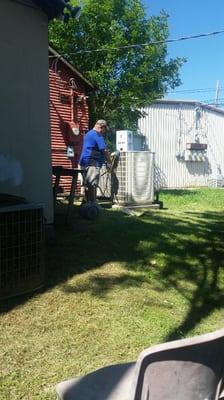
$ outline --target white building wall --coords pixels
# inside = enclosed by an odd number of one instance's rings
[[[159,186],[166,187],[184,187],[207,186],[208,177],[217,176],[218,171],[224,175],[224,111],[218,111],[211,107],[201,105],[194,102],[162,101],[142,109],[147,115],[139,120],[139,126],[140,132],[146,136],[149,149],[155,153],[155,159],[156,179]],[[198,140],[202,143],[208,144],[207,157],[207,161],[201,162],[190,162],[185,161],[183,156],[186,148],[186,143],[193,143]]]
[[[1,0],[0,25],[0,50],[1,54],[0,73],[1,100],[0,117],[0,193],[7,193],[25,197],[28,201],[43,204],[46,218],[48,223],[53,222],[53,206],[51,176],[51,160],[49,114],[48,79],[48,23],[47,16],[29,0],[18,2],[7,0]]]
[[[208,158],[210,162],[211,170],[211,176],[215,177],[220,174],[224,176],[224,112],[223,114],[216,112],[207,113],[205,120],[205,123],[207,127],[208,137]]]

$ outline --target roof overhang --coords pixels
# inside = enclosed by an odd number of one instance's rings
[[[66,4],[64,0],[33,0],[47,15],[49,20],[56,18],[62,15],[63,13],[64,7],[65,9]]]
[[[89,80],[88,80],[71,64],[62,56],[55,50],[50,46],[49,47],[49,53],[53,54],[51,55],[53,56],[59,60],[64,64],[76,75],[83,81],[84,81],[86,85],[87,85],[92,89],[94,89],[93,83],[92,85]]]
[[[194,107],[199,107],[212,111],[217,112],[221,114],[224,114],[224,109],[219,108],[202,102],[194,100],[189,100],[163,99],[159,99],[150,105],[157,104],[167,104],[186,105],[190,105]]]

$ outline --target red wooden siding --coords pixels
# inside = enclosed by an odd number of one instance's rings
[[[85,83],[71,70],[63,62],[53,58],[50,59],[49,76],[50,102],[51,143],[52,157],[52,166],[62,166],[66,168],[72,168],[77,167],[80,154],[82,147],[83,136],[88,129],[89,116],[86,98],[86,92]],[[65,193],[70,191],[71,177],[61,177],[60,185]],[[75,157],[69,159],[67,156],[67,147],[70,143],[74,148]],[[73,122],[79,129],[79,135],[74,135],[70,129],[69,131],[69,124]]]

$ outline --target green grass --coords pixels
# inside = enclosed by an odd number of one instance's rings
[[[47,246],[47,277],[46,286],[42,291],[2,302],[2,309],[0,331],[0,391],[2,400],[12,400],[55,399],[54,385],[61,380],[88,372],[105,364],[134,360],[142,349],[157,343],[211,331],[223,327],[224,306],[224,245],[224,189],[202,189],[198,190],[164,191],[159,198],[164,202],[165,210],[147,211],[140,217],[128,216],[118,211],[104,210],[98,221],[86,221],[79,218],[76,209],[69,225],[62,225],[63,215],[58,217],[54,242]]]
[[[211,211],[213,210],[218,211],[222,211],[224,209],[223,198],[223,189],[219,189],[201,188],[200,189],[194,188],[195,189],[165,190],[161,192],[161,197],[164,202],[165,207],[169,207],[169,210],[181,211],[185,210],[188,211],[192,210],[199,211],[203,211],[207,210]]]

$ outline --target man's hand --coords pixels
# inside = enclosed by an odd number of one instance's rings
[[[107,163],[111,164],[111,158],[109,153],[105,148],[104,153],[104,155],[107,162]]]

